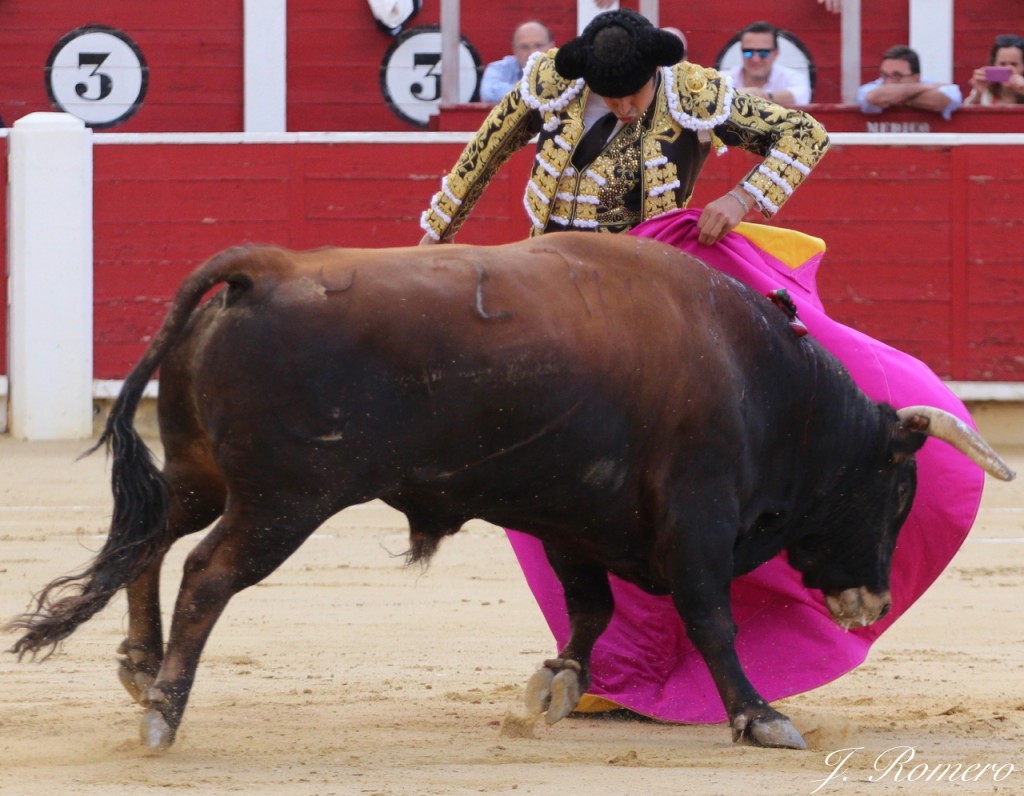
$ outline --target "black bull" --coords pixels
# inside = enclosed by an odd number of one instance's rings
[[[51,649],[126,587],[130,627],[122,646],[121,681],[143,706],[143,741],[154,748],[170,745],[179,726],[205,641],[231,596],[268,576],[327,519],[348,506],[377,498],[405,513],[410,524],[410,560],[428,560],[439,542],[472,517],[527,531],[540,539],[566,594],[571,640],[530,679],[526,702],[553,723],[571,711],[590,683],[590,652],[614,611],[608,571],[653,593],[671,594],[691,639],[709,666],[736,737],[764,745],[803,746],[788,719],[765,703],[739,667],[729,601],[730,581],[785,550],[808,587],[821,589],[838,623],[869,623],[887,611],[891,555],[917,484],[914,455],[929,435],[945,438],[999,478],[1013,474],[983,440],[946,413],[922,406],[900,411],[868,400],[834,358],[810,338],[795,335],[785,314],[761,295],[670,247],[633,237],[566,233],[500,247],[457,246],[294,253],[270,247],[234,248],[211,259],[184,282],[159,333],[127,380],[100,439],[113,449],[114,513],[106,546],[85,572],[53,581],[39,596],[35,610],[11,623],[24,632],[12,650],[22,656]],[[220,519],[188,557],[165,652],[157,591],[162,557],[175,540]],[[131,424],[145,385],[160,366],[158,415],[166,462],[161,475]],[[224,282],[228,286],[200,307],[203,296]]]

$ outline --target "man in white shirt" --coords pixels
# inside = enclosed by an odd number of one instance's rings
[[[879,70],[879,78],[859,87],[857,101],[863,113],[876,114],[888,108],[901,106],[940,113],[946,121],[962,104],[962,95],[958,85],[922,80],[919,54],[907,45],[898,45],[890,48],[883,54]]]
[[[778,41],[778,29],[768,21],[758,21],[750,24],[741,31],[740,42],[742,58],[741,65],[722,72],[731,77],[736,90],[762,97],[788,108],[811,103],[811,88],[809,78],[806,72],[775,64],[779,54]]]

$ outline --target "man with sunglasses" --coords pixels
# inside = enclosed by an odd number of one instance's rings
[[[762,97],[783,106],[790,107],[806,105],[811,102],[811,89],[808,75],[804,72],[786,67],[776,63],[779,54],[778,41],[778,28],[766,21],[757,21],[746,26],[740,33],[742,60],[740,65],[722,72],[731,77],[736,90]]]
[[[918,53],[907,45],[896,45],[882,54],[878,79],[861,86],[858,91],[857,101],[863,113],[877,114],[888,108],[902,106],[940,113],[944,119],[950,119],[952,113],[962,106],[962,93],[956,84],[944,84],[922,79]]]

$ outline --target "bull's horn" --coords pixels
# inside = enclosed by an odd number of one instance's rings
[[[910,406],[897,411],[900,422],[904,423],[914,416],[924,416],[929,420],[926,434],[945,441],[963,453],[989,473],[1000,480],[1009,481],[1015,478],[1016,474],[979,434],[956,416],[939,408],[927,406]]]

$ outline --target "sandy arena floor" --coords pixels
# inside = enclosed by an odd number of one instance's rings
[[[779,703],[813,747],[805,753],[733,746],[726,726],[672,726],[640,721],[572,718],[523,738],[501,734],[502,718],[518,708],[525,680],[555,648],[500,529],[478,522],[444,544],[427,572],[404,568],[405,518],[379,503],[353,507],[332,520],[267,581],[235,598],[210,639],[176,746],[160,757],[144,754],[137,743],[139,709],[117,683],[114,652],[123,635],[125,608],[122,598],[76,632],[60,653],[39,665],[0,655],[0,795],[247,794],[568,794],[745,794],[1024,793],[1024,478],[1006,485],[989,478],[984,504],[968,542],[935,586],[876,646],[865,666],[827,687]],[[110,502],[107,467],[102,453],[75,463],[84,443],[23,443],[0,434],[0,621],[23,611],[33,590],[85,563],[106,533]],[[1002,766],[971,781],[935,782],[935,767],[955,763]],[[179,543],[165,570],[164,609],[172,604],[182,559],[194,542]],[[831,781],[829,752],[856,749]],[[900,782],[882,769],[902,750],[906,756]],[[1024,446],[1000,451],[1024,474]]]

